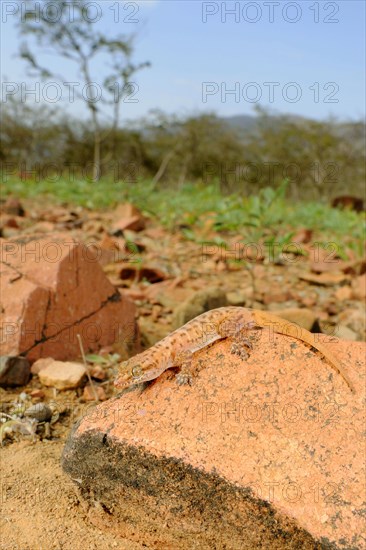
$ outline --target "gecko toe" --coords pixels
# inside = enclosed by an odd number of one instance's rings
[[[189,373],[183,373],[181,372],[176,375],[176,380],[179,386],[180,385],[191,385],[192,379],[191,375],[187,374]]]
[[[244,360],[248,359],[249,355],[248,351],[243,347],[241,343],[239,344],[236,342],[234,342],[231,347],[230,352],[232,354],[234,354],[238,356],[242,359]],[[251,346],[247,346],[251,349],[253,348]]]
[[[249,350],[252,350],[253,348],[252,342],[248,339],[247,338],[243,338],[241,341],[242,344],[246,346]]]

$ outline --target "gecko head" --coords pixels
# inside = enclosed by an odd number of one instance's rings
[[[120,364],[119,370],[119,374],[117,379],[114,383],[115,386],[121,389],[126,388],[132,385],[143,383],[153,379],[160,373],[161,369],[160,369],[150,361],[147,365],[142,360],[134,362],[129,360]]]
[[[131,361],[126,361],[121,363],[119,367],[119,374],[117,379],[113,384],[119,388],[125,388],[131,385],[140,383],[144,381],[144,371],[143,367],[141,363],[131,364]]]

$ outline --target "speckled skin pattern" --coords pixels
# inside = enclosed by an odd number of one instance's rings
[[[149,349],[120,364],[119,369],[119,374],[115,383],[116,388],[125,388],[135,384],[153,380],[166,370],[173,367],[179,369],[177,376],[177,383],[182,384],[191,383],[194,374],[191,367],[192,354],[218,340],[229,337],[234,341],[230,351],[245,360],[252,345],[247,336],[251,328],[264,328],[275,333],[282,334],[293,337],[310,345],[321,353],[344,379],[351,391],[355,391],[352,383],[338,360],[332,355],[327,346],[319,342],[316,335],[297,325],[268,312],[240,307],[223,307],[205,312],[170,334]]]

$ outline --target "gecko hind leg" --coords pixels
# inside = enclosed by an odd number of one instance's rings
[[[251,341],[241,332],[239,332],[233,336],[234,340],[231,346],[230,353],[237,355],[244,360],[248,359],[249,355],[247,349],[252,350],[253,347]]]
[[[231,355],[232,354],[238,355],[241,359],[246,360],[249,356],[248,349],[250,350],[253,348],[252,343],[247,336],[248,329],[253,328],[254,324],[253,322],[248,322],[243,325],[240,323],[237,324],[235,323],[222,324],[219,328],[220,336],[225,337],[231,337],[233,341],[230,351]]]

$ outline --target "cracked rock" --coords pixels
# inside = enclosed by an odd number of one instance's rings
[[[62,360],[80,355],[80,350],[77,335],[80,335],[86,352],[95,351],[118,340],[133,349],[136,331],[134,303],[128,298],[120,294],[107,278],[98,261],[98,250],[92,250],[67,234],[58,234],[50,236],[30,236],[8,240],[0,239],[0,273],[2,309],[0,313],[0,354],[5,355],[24,355],[32,361],[42,357],[51,356],[56,359]]]

